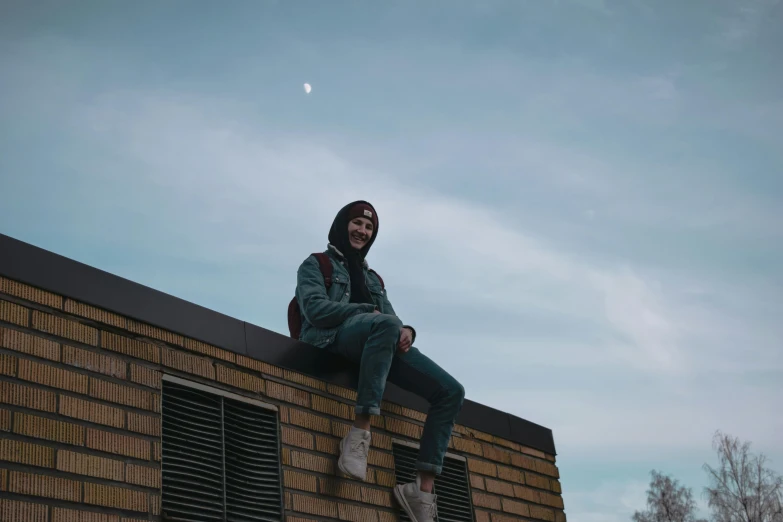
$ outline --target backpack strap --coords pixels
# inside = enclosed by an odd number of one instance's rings
[[[381,284],[382,289],[385,289],[385,284],[382,277],[374,270],[372,269],[367,270],[370,272],[371,272],[376,275],[376,276],[379,280]]]
[[[320,270],[324,278],[325,285],[328,290],[332,284],[333,266],[331,260],[327,254],[321,252],[312,254],[318,261]]]

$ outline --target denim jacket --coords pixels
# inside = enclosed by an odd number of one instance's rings
[[[341,324],[348,318],[361,313],[371,313],[377,310],[383,313],[397,316],[376,273],[370,271],[366,262],[364,264],[364,275],[368,289],[371,293],[374,304],[350,302],[350,291],[351,287],[349,273],[344,257],[334,246],[329,245],[325,253],[329,256],[333,267],[332,286],[327,290],[317,259],[310,255],[300,266],[297,273],[296,295],[302,314],[302,324],[300,340],[322,348],[327,346],[333,342]]]

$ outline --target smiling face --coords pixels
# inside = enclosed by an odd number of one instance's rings
[[[374,230],[373,224],[368,218],[358,217],[351,220],[348,225],[348,235],[351,246],[356,250],[360,250],[371,240]]]

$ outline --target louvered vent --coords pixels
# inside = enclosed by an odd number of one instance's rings
[[[194,522],[276,522],[282,520],[282,494],[280,476],[278,422],[276,412],[248,403],[164,379],[162,416],[163,422],[162,445],[162,510],[171,521]]]
[[[444,460],[443,473],[436,478],[434,493],[438,496],[437,504],[438,522],[474,522],[467,470],[466,461],[448,456]],[[393,446],[396,480],[398,484],[402,484],[415,481],[417,472],[415,465],[418,455],[418,449],[404,444],[400,444],[395,442]],[[411,522],[404,512],[400,511],[402,521]]]

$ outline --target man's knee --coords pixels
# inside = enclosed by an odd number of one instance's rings
[[[382,332],[396,339],[399,335],[402,324],[401,320],[397,316],[386,314],[374,314],[372,327],[374,331]]]

